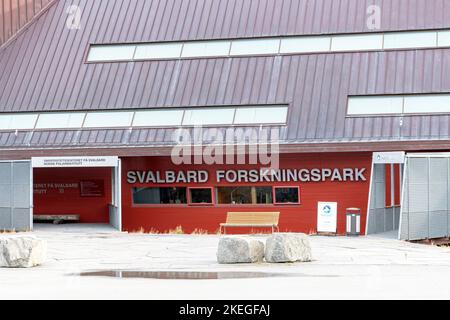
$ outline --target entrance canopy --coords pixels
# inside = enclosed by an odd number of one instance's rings
[[[398,229],[398,238],[402,240],[419,240],[446,237],[450,237],[450,153],[411,153],[405,154],[401,152],[373,153],[371,188],[369,199],[369,204],[367,226],[367,234],[381,233]]]
[[[372,161],[371,180],[366,226],[366,234],[376,234],[389,232],[399,229],[399,225],[401,205],[401,190],[403,173],[403,169],[405,158],[405,152],[401,151],[395,152],[377,152],[373,153]]]
[[[121,211],[121,186],[120,182],[121,172],[121,160],[116,156],[73,156],[69,157],[34,157],[30,160],[8,161],[0,161],[0,196],[0,229],[11,230],[33,230],[33,168],[90,168],[95,167],[112,168],[111,179],[112,190],[111,201],[109,205],[109,223],[116,229],[121,230],[122,226]]]
[[[120,159],[116,156],[70,156],[68,157],[35,157],[31,158],[31,164],[32,168],[73,168],[112,167],[111,181],[112,191],[111,202],[109,205],[109,222],[115,229],[122,230],[121,205],[121,185],[120,181],[121,173],[121,164]]]

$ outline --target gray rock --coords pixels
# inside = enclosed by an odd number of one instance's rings
[[[276,263],[281,262],[294,262],[299,261],[304,262],[311,261],[312,257],[311,248],[307,235],[300,233],[277,233],[270,235],[266,242],[265,255],[266,262],[272,262]]]
[[[17,235],[0,235],[0,267],[21,268],[28,268],[42,264],[46,260],[47,246],[46,241],[35,238],[37,237],[26,235],[27,236]]]
[[[219,241],[217,253],[217,259],[218,263],[224,264],[235,263],[247,263],[262,262],[264,257],[264,246],[263,242],[256,240],[252,239],[248,239],[241,237],[231,236],[226,237],[222,237]]]

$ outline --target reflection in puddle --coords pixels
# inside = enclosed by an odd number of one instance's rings
[[[163,279],[199,280],[206,279],[232,279],[253,278],[276,277],[317,277],[317,275],[294,274],[290,273],[277,273],[255,272],[237,272],[233,271],[209,272],[175,271],[135,271],[113,270],[104,270],[100,271],[83,272],[77,275],[84,276],[97,276],[104,277],[127,278],[140,278]],[[335,277],[328,275],[323,275],[319,277]]]

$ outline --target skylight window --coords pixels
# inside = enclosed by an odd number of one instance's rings
[[[62,113],[44,113],[40,114],[35,127],[37,129],[51,129],[77,128],[81,127],[86,114],[82,112]]]
[[[177,43],[171,44],[173,43],[164,43],[162,44],[145,44],[136,46],[136,51],[134,57],[135,60],[156,59],[162,59],[179,58],[181,53],[182,48],[182,44]]]
[[[330,50],[330,46],[331,38],[322,36],[303,36],[301,37],[289,37],[281,39],[280,52],[281,54],[286,53],[294,53],[321,52],[325,52]]]
[[[136,46],[134,45],[95,45],[91,46],[87,60],[91,62],[112,61],[125,61],[132,60]]]
[[[33,129],[38,115],[36,114],[5,114],[0,116],[0,129],[7,130],[18,130]]]
[[[91,112],[87,113],[83,127],[90,128],[115,127],[127,127],[131,126],[133,116],[133,112],[116,112],[106,111],[104,112]]]
[[[439,31],[438,34],[438,46],[442,47],[449,46],[450,46],[450,30],[446,31]]]
[[[135,112],[134,120],[132,125],[138,127],[151,127],[158,126],[162,127],[167,126],[179,126],[183,118],[184,111],[179,109],[175,109],[173,110],[161,110],[139,111]]]
[[[450,113],[450,94],[445,95],[437,94],[430,95],[420,95],[404,96],[404,113]]]
[[[450,113],[450,93],[445,93],[441,94],[424,94],[402,95],[390,95],[368,96],[351,96],[348,100],[348,104],[347,115],[353,116],[388,115],[401,115],[424,114],[435,114]]]
[[[357,114],[361,115],[384,114],[401,114],[403,109],[403,97],[399,96],[362,96],[360,97],[353,97],[349,98],[348,104],[348,108],[347,112],[349,115],[353,115]]]
[[[350,34],[310,35],[297,36],[232,39],[200,40],[186,41],[158,42],[119,44],[91,44],[86,62],[136,61],[149,60],[195,58],[220,57],[232,57],[266,55],[293,54],[349,51],[354,52],[376,50],[389,50],[445,47],[450,46],[450,29],[445,29],[435,30],[386,32],[384,33],[378,32]]]
[[[208,109],[199,109],[185,110],[183,125],[228,125],[233,124],[235,109],[233,108],[226,109],[226,108],[212,108]]]
[[[200,42],[189,42],[184,44],[182,53],[182,57],[199,57],[222,56],[226,56],[230,53],[231,41],[202,41]]]
[[[374,34],[372,35],[346,35],[336,36],[332,38],[332,42],[331,51],[348,51],[371,50],[381,50],[383,47],[383,34]]]
[[[239,40],[233,41],[231,48],[230,55],[236,56],[241,55],[248,55],[271,54],[277,54],[279,51],[280,39],[273,39],[267,38],[269,39],[263,38],[265,39],[259,39]]]
[[[264,108],[241,108],[236,110],[235,120],[234,124],[246,124],[269,123],[285,123],[287,118],[287,108],[269,107]]]
[[[434,31],[418,31],[416,32],[398,32],[386,33],[384,37],[384,48],[387,49],[416,48],[431,47],[437,47],[437,33]]]
[[[168,108],[123,111],[76,111],[29,113],[16,113],[0,114],[0,130],[67,129],[99,128],[168,127],[191,126],[215,126],[256,124],[260,125],[269,124],[286,124],[288,106],[284,105],[272,106],[235,106]]]

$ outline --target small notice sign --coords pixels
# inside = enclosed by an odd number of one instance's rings
[[[318,202],[317,221],[317,232],[325,232],[336,233],[337,229],[337,202]]]
[[[378,164],[401,164],[405,162],[405,152],[401,151],[399,152],[374,152],[373,155],[373,163]]]
[[[32,168],[43,168],[66,167],[116,167],[118,164],[118,156],[86,156],[82,157],[32,157]]]
[[[83,197],[103,197],[104,195],[104,181],[102,180],[87,180],[85,181],[81,181],[80,184],[80,195]]]

